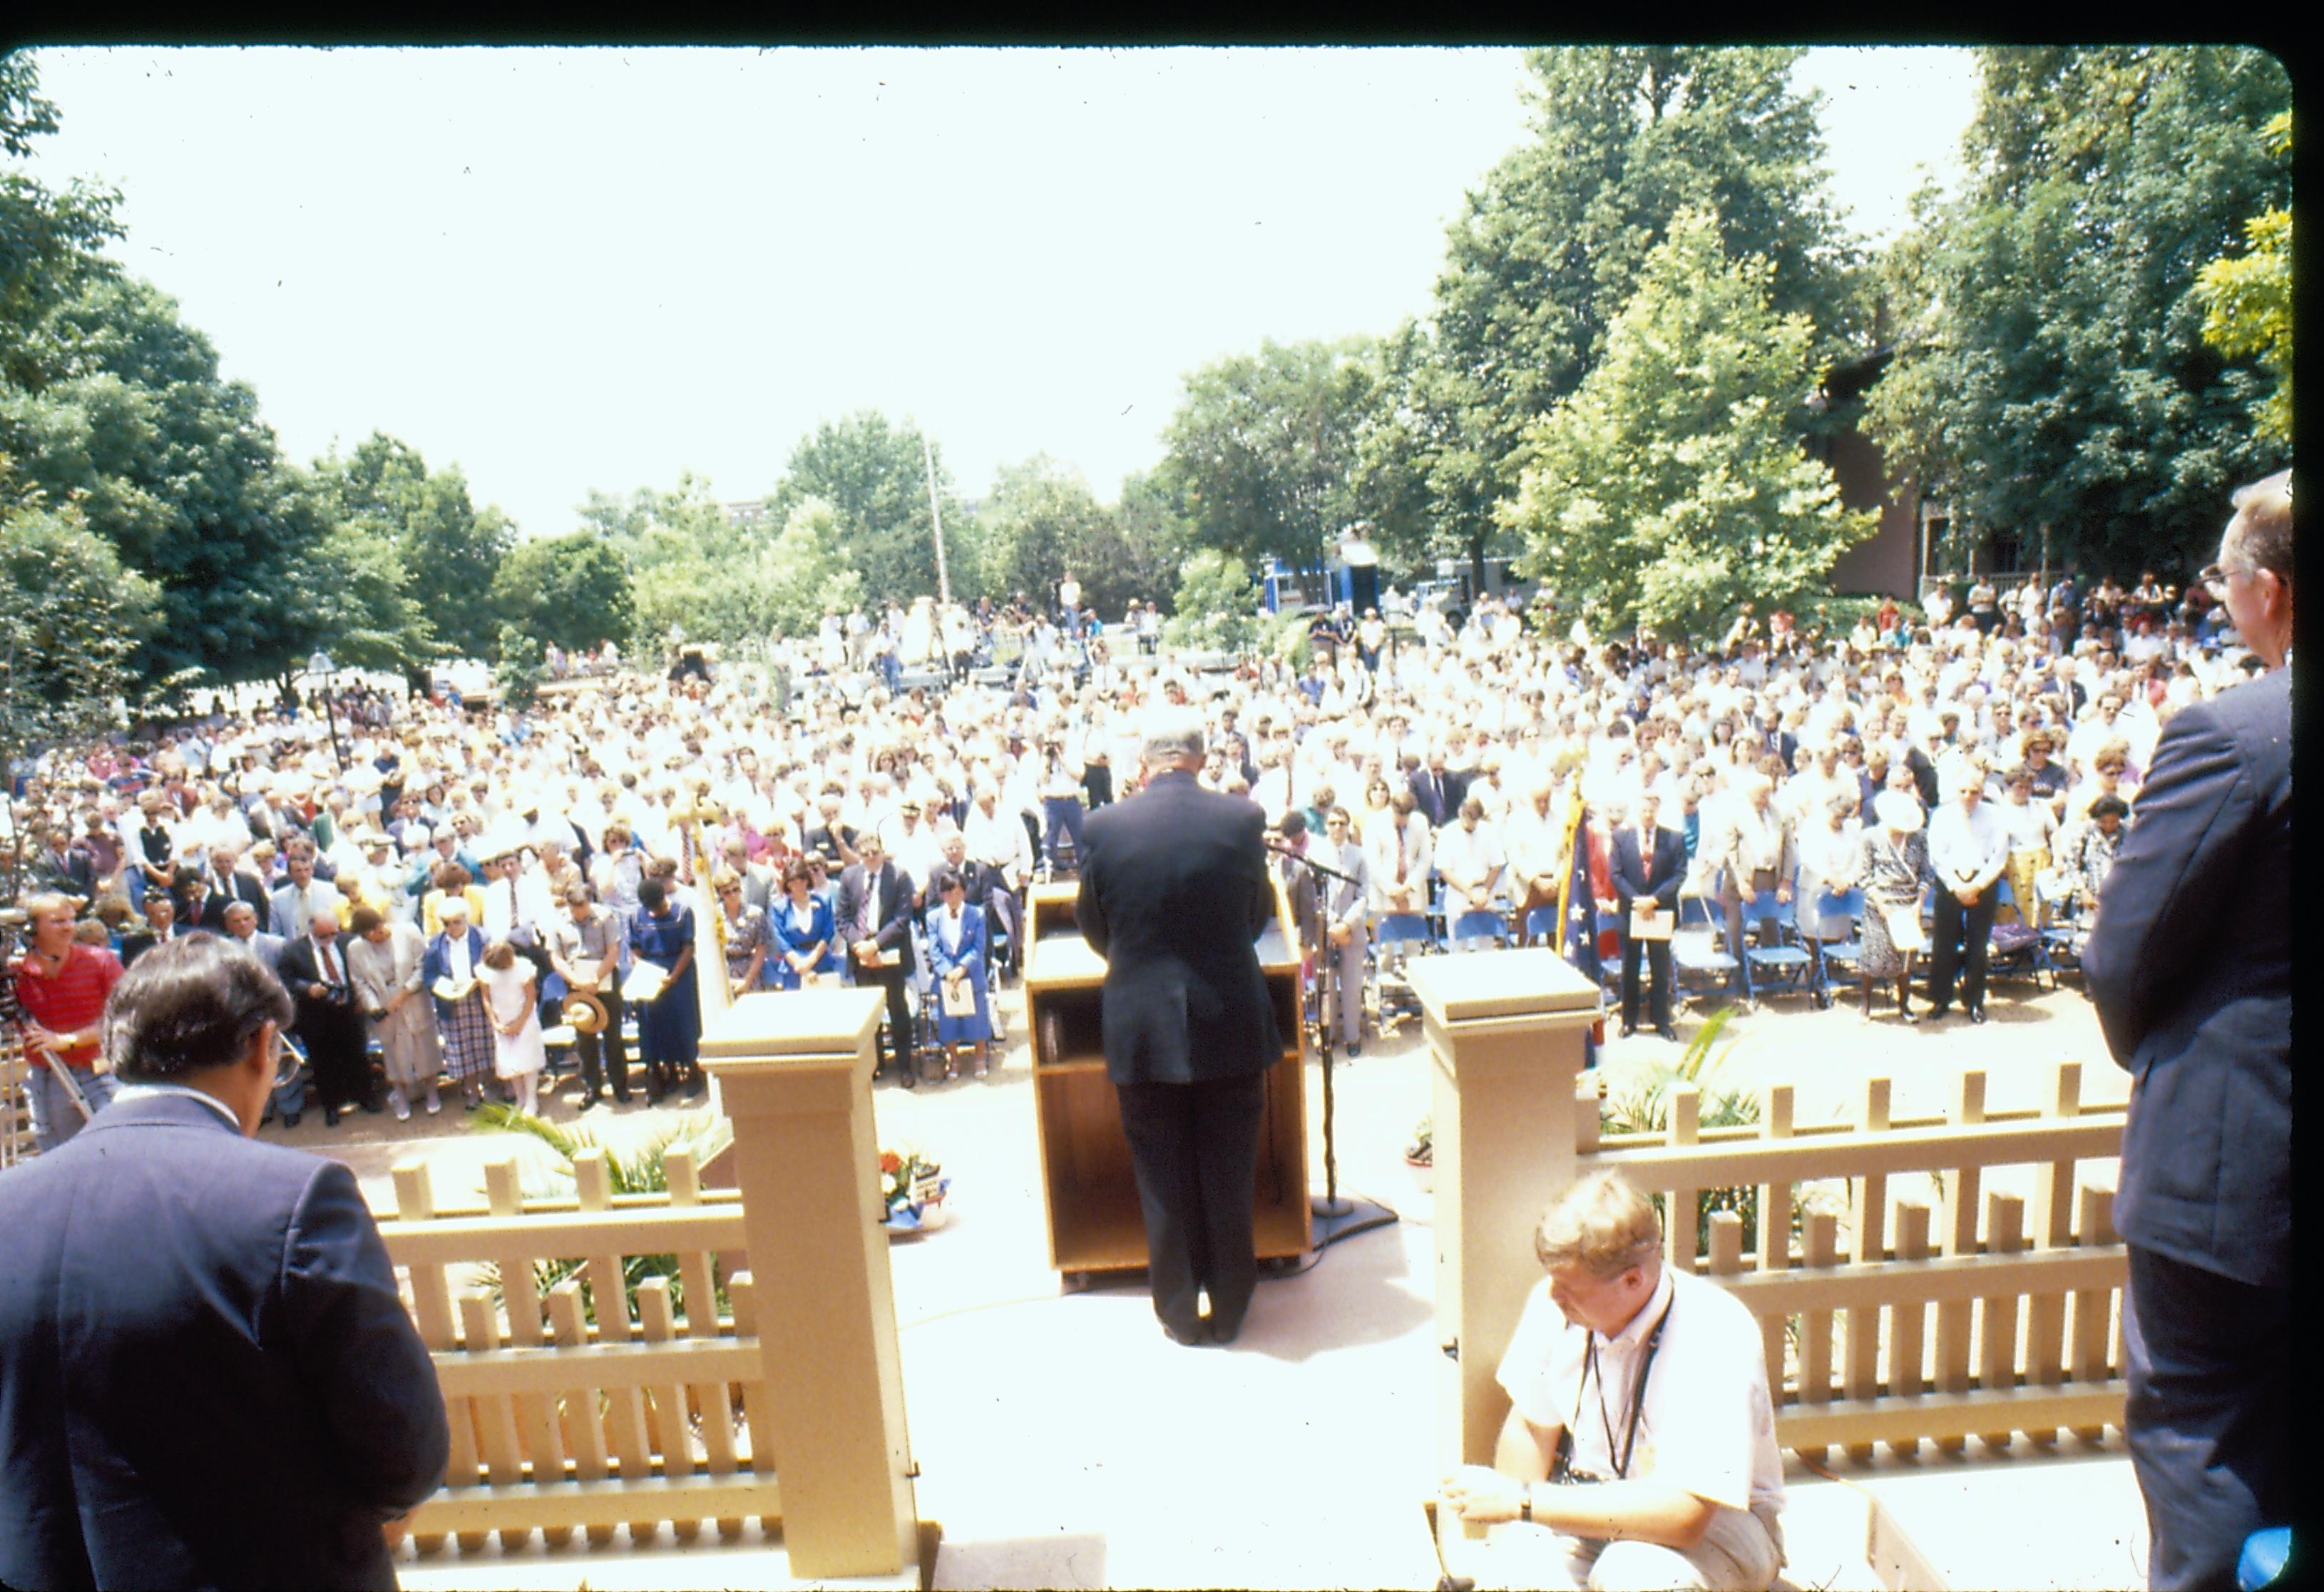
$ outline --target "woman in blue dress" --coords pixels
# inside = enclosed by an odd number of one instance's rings
[[[761,975],[765,987],[777,990],[799,989],[806,975],[836,974],[841,967],[830,902],[814,892],[814,872],[804,856],[795,856],[784,868],[785,900],[770,904],[767,913],[770,939]]]
[[[987,1078],[991,1025],[987,995],[984,927],[982,909],[968,903],[963,875],[948,866],[936,869],[931,886],[940,903],[928,910],[926,921],[930,966],[935,979],[937,1038],[945,1053],[945,1078],[956,1077],[954,1057],[958,1046],[973,1043],[974,1077]],[[973,1011],[956,1016],[947,1012],[947,993],[954,1006],[973,1000]]]
[[[657,1103],[677,1087],[682,1074],[685,1093],[690,1097],[701,1094],[705,1086],[697,1058],[701,1024],[697,972],[694,962],[695,930],[692,910],[670,895],[663,880],[647,877],[638,887],[640,910],[629,927],[629,944],[635,958],[669,970],[659,995],[642,1006],[639,1017],[639,1049],[645,1073],[647,1103]]]

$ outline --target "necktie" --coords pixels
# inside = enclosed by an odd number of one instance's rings
[[[1397,856],[1396,871],[1396,883],[1400,885],[1406,883],[1408,868],[1406,838],[1403,824],[1399,821],[1397,827]]]

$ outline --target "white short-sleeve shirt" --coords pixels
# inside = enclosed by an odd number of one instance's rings
[[[1649,1372],[1627,1473],[1630,1479],[1651,1477],[1726,1507],[1781,1512],[1784,1488],[1759,1327],[1747,1308],[1714,1283],[1665,1265],[1648,1301],[1627,1327],[1610,1339],[1564,1320],[1544,1282],[1534,1288],[1497,1374],[1518,1412],[1536,1427],[1572,1430],[1573,1467],[1597,1476],[1616,1476],[1615,1454],[1628,1439],[1630,1402],[1642,1356],[1659,1318],[1664,1326]],[[1585,1357],[1594,1337],[1597,1353],[1585,1385]]]

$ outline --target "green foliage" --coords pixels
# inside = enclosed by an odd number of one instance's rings
[[[2265,130],[2290,104],[2290,82],[2276,59],[2247,48],[1987,49],[1978,110],[1963,144],[1969,188],[1952,203],[1930,203],[1888,263],[1889,303],[1905,334],[1899,358],[1868,401],[1870,430],[1893,458],[1920,470],[1924,490],[1950,501],[1957,527],[2051,535],[2053,551],[2070,566],[2122,570],[2201,562],[2216,540],[2231,489],[2282,465],[2289,452],[2261,431],[2274,378],[2259,358],[2230,363],[2203,339],[2207,307],[2197,274],[2227,249],[2246,218],[2290,205],[2291,167]]]
[[[68,356],[50,319],[53,310],[71,298],[90,277],[117,275],[117,267],[97,252],[123,235],[115,213],[118,194],[75,182],[60,195],[18,171],[0,171],[0,387],[37,393],[56,376]],[[56,105],[38,94],[38,69],[31,53],[20,51],[0,55],[0,151],[14,161],[32,157],[37,139],[56,132],[60,124]]]
[[[0,768],[51,742],[87,738],[115,727],[120,699],[136,695],[131,662],[140,643],[159,621],[162,598],[153,583],[123,567],[109,543],[88,531],[75,510],[51,510],[34,495],[0,506]]]
[[[1271,553],[1304,569],[1321,568],[1342,536],[1361,516],[1353,486],[1364,433],[1378,403],[1380,375],[1376,347],[1362,338],[1335,342],[1263,343],[1256,355],[1237,355],[1195,371],[1186,378],[1185,397],[1164,433],[1167,453],[1158,474],[1177,495],[1200,544],[1255,566]]]
[[[1130,600],[1159,601],[1168,597],[1186,536],[1167,495],[1141,475],[1126,481],[1120,507],[1101,505],[1077,471],[1040,454],[1024,463],[998,470],[991,494],[979,507],[974,522],[984,565],[977,588],[1001,600],[1022,592],[1030,603],[1042,606],[1064,573],[1071,569],[1082,586],[1084,602],[1108,618],[1120,615]],[[954,591],[969,589],[954,569]]]
[[[669,1186],[666,1157],[674,1148],[691,1147],[705,1160],[730,1133],[711,1114],[696,1112],[657,1128],[635,1143],[627,1155],[607,1152],[609,1189],[615,1196],[667,1193]],[[580,1129],[567,1129],[503,1102],[488,1102],[476,1112],[476,1125],[483,1129],[527,1134],[548,1145],[560,1163],[549,1173],[555,1187],[540,1190],[544,1196],[571,1198],[575,1186],[574,1163],[583,1151],[605,1148],[593,1133]],[[670,1286],[674,1310],[685,1313],[684,1283],[675,1253],[625,1256],[622,1262],[627,1312],[635,1317],[638,1289],[650,1278],[665,1278]],[[570,1277],[581,1274],[585,1319],[597,1320],[597,1302],[580,1258],[560,1258],[535,1263],[535,1289],[543,1296]],[[487,1287],[497,1299],[504,1297],[504,1286],[498,1265],[484,1267]],[[725,1277],[715,1275],[717,1310],[732,1314]]]
[[[1815,331],[1803,314],[1778,315],[1771,306],[1773,266],[1763,259],[1726,260],[1714,218],[1696,211],[1675,218],[1646,264],[1636,295],[1609,329],[1604,357],[1577,390],[1528,432],[1528,456],[1517,498],[1500,511],[1501,522],[1526,541],[1526,573],[1591,606],[1622,631],[1638,623],[1675,637],[1711,634],[1744,598],[1782,603],[1822,586],[1838,554],[1873,531],[1873,514],[1842,511],[1830,468],[1804,452],[1788,421],[1812,392],[1817,374],[1809,365]]]
[[[2287,208],[2273,207],[2248,219],[2245,225],[2246,254],[2216,259],[2200,273],[2196,290],[2206,310],[2202,334],[2207,343],[2229,357],[2259,356],[2276,379],[2276,388],[2260,407],[2259,424],[2263,437],[2289,448],[2292,436],[2293,330],[2292,292],[2292,215]],[[2291,155],[2291,116],[2288,109],[2272,119],[2263,133],[2273,151],[2288,162]]]
[[[492,602],[494,610],[529,634],[569,651],[587,651],[610,639],[626,644],[633,634],[634,608],[630,571],[624,557],[603,536],[586,529],[558,537],[520,541],[503,556],[494,578]]]
[[[494,582],[503,559],[516,541],[515,529],[497,507],[475,508],[458,466],[430,473],[419,449],[384,433],[374,432],[343,460],[334,452],[317,463],[316,473],[339,522],[356,523],[388,544],[410,573],[410,595],[432,630],[435,644],[444,655],[484,659],[493,654],[503,615],[497,606]]]
[[[1246,565],[1211,548],[1190,554],[1182,566],[1173,616],[1166,624],[1165,635],[1173,646],[1239,653],[1256,645],[1264,632],[1264,617],[1258,613],[1257,589]]]
[[[503,706],[521,710],[530,707],[533,702],[545,671],[545,654],[542,643],[512,622],[502,624],[494,649],[494,681]]]
[[[767,503],[778,521],[787,521],[800,504],[812,497],[828,504],[841,545],[866,590],[882,601],[891,597],[905,603],[938,588],[927,461],[921,431],[909,423],[896,427],[877,411],[866,410],[837,422],[825,422],[794,449],[784,476]],[[962,514],[939,449],[933,451],[947,546],[947,570],[956,595],[967,591],[981,561],[967,517]]]
[[[809,636],[826,612],[850,609],[861,600],[862,579],[848,564],[836,518],[828,505],[812,498],[796,501],[781,531],[771,538],[727,525],[722,511],[706,515],[707,484],[687,477],[657,512],[633,543],[635,622],[641,657],[656,655],[675,626],[687,638],[729,644],[763,641],[771,635]]]
[[[1428,532],[1439,552],[1459,549],[1481,560],[1497,530],[1496,505],[1517,486],[1526,427],[1582,385],[1674,218],[1690,211],[1714,215],[1727,255],[1767,261],[1766,297],[1777,316],[1805,316],[1818,366],[1861,338],[1866,322],[1855,261],[1831,208],[1814,98],[1789,86],[1797,49],[1664,47],[1565,47],[1531,52],[1535,137],[1494,166],[1451,227],[1435,296],[1434,345],[1406,359],[1399,424],[1425,467],[1436,510]]]
[[[1734,1011],[1723,1006],[1713,1013],[1690,1040],[1677,1063],[1651,1062],[1636,1087],[1609,1097],[1601,1111],[1601,1132],[1608,1135],[1635,1134],[1666,1135],[1670,1127],[1668,1094],[1676,1085],[1686,1084],[1701,1089],[1699,1127],[1706,1128],[1748,1125],[1760,1121],[1760,1105],[1756,1096],[1719,1086],[1716,1076],[1734,1050],[1731,1041],[1714,1062],[1711,1053]],[[1757,1245],[1758,1190],[1757,1184],[1701,1191],[1695,1254],[1709,1253],[1711,1217],[1719,1211],[1734,1210],[1743,1222],[1743,1245],[1747,1251]],[[1653,1196],[1657,1213],[1667,1218],[1663,1195]]]

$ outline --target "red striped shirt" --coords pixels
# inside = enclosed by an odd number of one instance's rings
[[[15,991],[25,1014],[53,1032],[65,1035],[97,1024],[110,991],[124,973],[122,964],[111,950],[77,943],[70,947],[64,965],[53,976],[43,973],[36,958],[27,955],[15,968]],[[95,1039],[60,1049],[65,1059],[73,1066],[86,1068],[95,1060],[100,1046]],[[43,1055],[28,1050],[27,1058],[39,1067],[48,1065]]]

